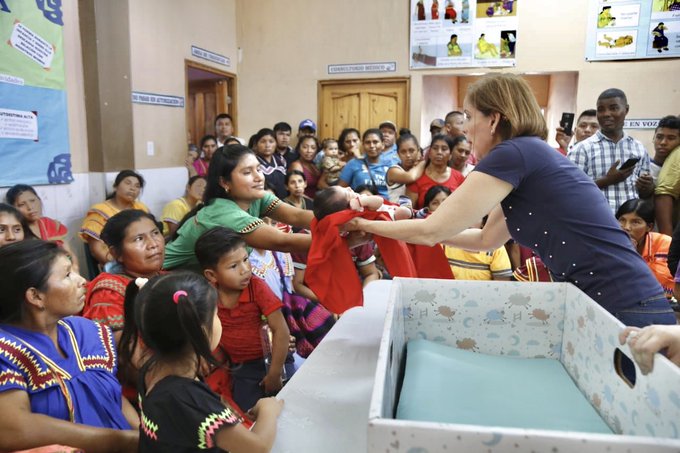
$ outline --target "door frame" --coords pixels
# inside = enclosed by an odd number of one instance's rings
[[[188,72],[189,68],[197,69],[221,76],[228,80],[229,85],[228,89],[231,100],[229,111],[225,112],[231,115],[235,136],[238,132],[238,116],[234,113],[238,111],[237,80],[237,74],[225,71],[191,60],[185,59],[184,71],[185,81],[185,99],[188,103],[189,95],[189,83]],[[185,134],[188,129],[191,119],[189,117],[189,110],[185,107]]]
[[[410,109],[410,86],[411,76],[398,76],[394,77],[359,78],[343,79],[333,79],[319,80],[317,86],[317,108],[318,116],[317,120],[319,125],[323,124],[323,88],[335,85],[342,85],[353,84],[360,85],[368,83],[405,82],[406,86],[405,112],[406,110],[405,124],[397,126],[400,128],[404,127],[410,129],[411,114]]]

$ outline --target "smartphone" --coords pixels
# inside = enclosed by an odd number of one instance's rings
[[[560,126],[564,129],[564,134],[571,136],[573,133],[573,127],[575,115],[574,113],[563,112],[560,122]]]
[[[635,166],[640,160],[640,158],[630,158],[624,162],[619,168],[619,170],[625,170]]]

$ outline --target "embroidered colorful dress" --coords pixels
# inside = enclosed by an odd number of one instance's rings
[[[69,230],[57,220],[46,217],[41,217],[37,222],[39,229],[41,239],[54,242],[61,246],[66,238]]]
[[[271,162],[258,155],[256,156],[260,164],[260,168],[265,177],[266,183],[272,186],[277,197],[281,199],[285,198],[288,193],[285,182],[285,179],[287,171],[287,164],[285,159],[275,152],[271,157]]]
[[[28,394],[32,412],[91,426],[119,429],[131,429],[121,410],[121,387],[116,378],[117,358],[113,337],[109,328],[80,317],[68,317],[59,321],[57,326],[59,346],[65,357],[59,352],[50,338],[44,334],[9,325],[0,325],[0,391],[21,390]],[[10,416],[11,410],[6,408],[4,416]]]
[[[93,205],[88,211],[80,229],[79,235],[84,242],[87,242],[88,236],[101,241],[100,235],[102,230],[108,219],[119,212],[121,211],[111,203],[109,199],[107,201]],[[139,201],[135,201],[131,209],[138,209],[148,213],[149,211],[148,207],[143,203]]]
[[[234,410],[224,405],[220,399],[205,383],[192,379],[176,376],[167,376],[154,385],[148,394],[144,391],[140,393],[141,418],[139,448],[139,453],[160,452],[186,453],[191,452],[225,452],[216,446],[217,433],[222,429],[231,427],[240,423],[241,419]],[[142,381],[139,388],[144,388]]]
[[[124,325],[124,302],[126,287],[132,277],[121,274],[101,273],[87,285],[86,299],[83,311],[84,317],[108,326],[114,331],[123,329]]]

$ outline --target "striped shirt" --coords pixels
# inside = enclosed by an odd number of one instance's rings
[[[503,278],[507,279],[512,276],[511,264],[507,253],[504,247],[491,251],[472,252],[448,246],[444,246],[444,250],[456,280],[494,280]]]
[[[615,143],[599,131],[586,140],[579,142],[566,156],[595,181],[605,176],[613,164],[618,160],[620,165],[630,158],[640,158],[631,176],[619,183],[610,185],[601,189],[611,208],[614,213],[625,201],[639,197],[635,182],[639,176],[645,173],[650,173],[650,157],[643,145],[638,141],[625,133],[619,142]]]

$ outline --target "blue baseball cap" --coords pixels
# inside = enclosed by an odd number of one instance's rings
[[[299,129],[309,128],[316,132],[317,128],[315,122],[310,119],[306,119],[299,123]]]

